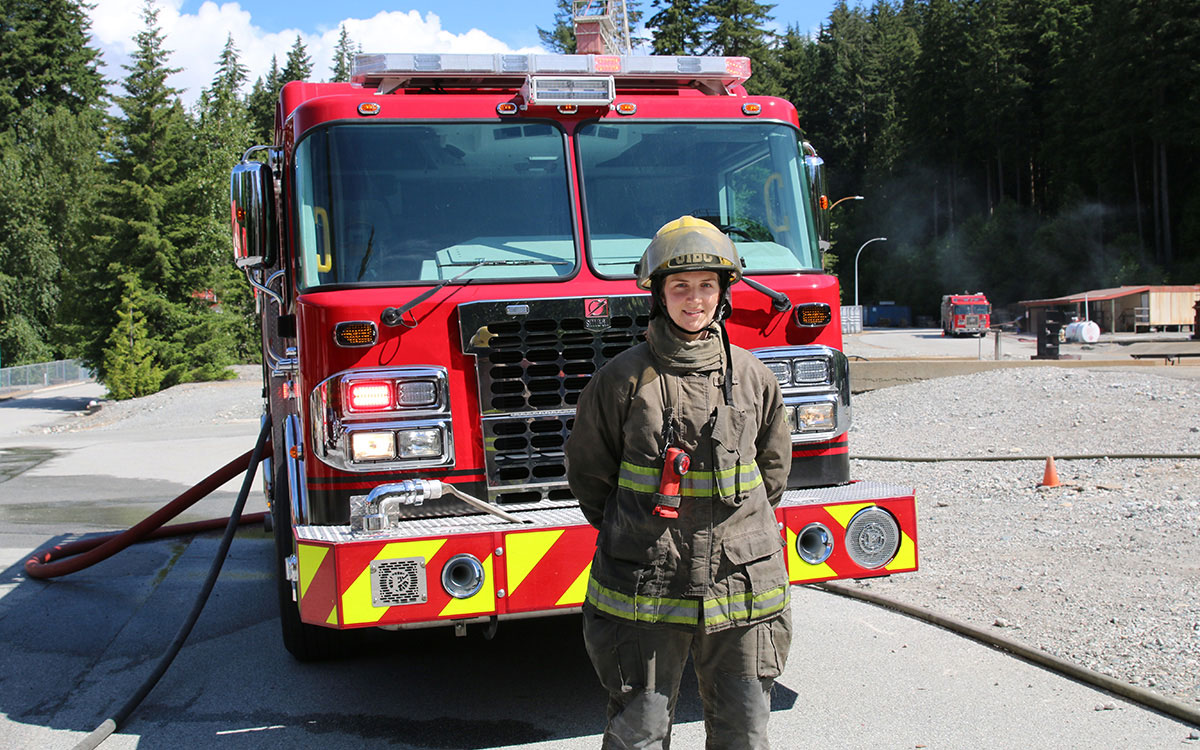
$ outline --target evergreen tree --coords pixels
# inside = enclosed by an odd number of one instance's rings
[[[776,6],[760,3],[755,0],[709,0],[701,6],[701,15],[711,25],[705,36],[704,54],[754,57],[763,55],[772,35],[765,27],[773,20],[770,11]]]
[[[753,71],[758,69],[762,74],[756,77],[752,76],[746,88],[752,94],[775,93],[775,73],[772,58],[773,34],[766,28],[773,20],[770,12],[775,6],[751,0],[709,0],[701,6],[702,17],[708,22],[703,53],[713,55],[750,57]]]
[[[548,30],[537,27],[539,39],[551,52],[574,54],[576,50],[576,42],[574,30],[573,0],[557,0],[553,27]]]
[[[655,55],[694,55],[700,51],[704,41],[702,17],[701,12],[702,0],[652,0],[652,7],[660,9],[647,21],[647,29],[652,32],[652,50]]]
[[[352,70],[356,48],[350,37],[344,24],[341,24],[339,38],[334,50],[333,63],[331,70],[331,82],[349,82]]]
[[[220,302],[219,312],[215,311],[212,322],[221,328],[217,338],[233,337],[237,361],[257,361],[259,357],[257,318],[247,281],[231,262],[229,251],[229,208],[228,183],[230,170],[253,143],[248,109],[238,93],[246,79],[246,68],[239,62],[237,49],[230,36],[217,62],[217,70],[211,85],[201,93],[200,118],[197,138],[203,161],[196,169],[194,179],[199,181],[198,189],[206,204],[206,213],[196,241],[207,248],[206,255],[215,259],[212,286],[216,300]]]
[[[98,70],[99,51],[89,45],[90,22],[84,4],[75,0],[5,0],[0,13],[0,128],[6,129],[18,112],[36,101],[49,110],[61,105],[74,114],[93,108],[104,95],[104,81]]]
[[[80,3],[57,0],[36,1],[6,0],[0,15],[0,355],[5,366],[46,360],[71,355],[72,343],[62,322],[62,311],[72,309],[63,290],[75,260],[86,253],[90,220],[98,187],[100,112],[104,83],[97,70],[98,51],[88,46],[89,21]]]
[[[123,115],[112,123],[114,149],[108,157],[113,183],[103,198],[104,208],[93,260],[84,279],[91,293],[82,307],[82,324],[89,329],[83,358],[96,369],[101,380],[107,382],[113,331],[120,328],[119,309],[134,277],[139,291],[137,307],[146,318],[148,345],[165,373],[162,385],[221,376],[232,355],[233,342],[206,298],[211,296],[218,263],[213,243],[205,241],[211,213],[213,186],[204,182],[204,167],[193,124],[187,116],[175,90],[165,82],[170,73],[156,11],[148,2],[142,11],[146,27],[135,36],[136,45],[123,84],[126,93],[116,99]],[[237,80],[236,64],[226,78]]]
[[[104,380],[110,398],[121,400],[148,395],[158,391],[164,378],[164,372],[157,363],[146,324],[146,316],[140,306],[146,301],[144,291],[140,288],[136,276],[128,274],[122,277],[123,291],[117,311],[117,321],[106,342],[103,362]]]
[[[284,67],[280,76],[280,86],[292,81],[308,81],[312,72],[312,61],[300,36],[298,34],[288,54]]]
[[[279,92],[283,84],[282,74],[278,66],[277,58],[273,54],[270,69],[265,77],[260,76],[256,81],[248,97],[247,104],[251,124],[252,140],[258,144],[269,144],[274,142],[274,120]]]
[[[78,299],[69,286],[81,258],[89,254],[91,221],[101,178],[98,150],[100,145],[98,109],[74,114],[59,106],[49,112],[35,104],[17,115],[9,131],[0,133],[0,351],[5,366],[74,356],[74,341],[62,323],[76,308]]]
[[[245,279],[229,258],[229,171],[253,143],[251,138],[250,113],[237,93],[246,79],[246,68],[238,59],[238,51],[231,36],[217,61],[217,71],[210,86],[200,96],[200,119],[197,137],[204,161],[195,174],[208,207],[199,240],[216,260],[212,288],[221,307],[211,322],[221,324],[221,335],[233,336],[237,361],[257,361],[259,357],[258,317],[254,313],[253,299]]]

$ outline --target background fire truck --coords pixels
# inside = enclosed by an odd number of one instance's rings
[[[779,379],[793,424],[793,471],[778,516],[792,583],[884,575],[917,568],[915,505],[911,488],[850,480],[847,438],[851,414],[847,359],[842,355],[837,280],[821,271],[828,224],[821,160],[801,137],[796,111],[786,100],[747,95],[748,59],[625,55],[383,54],[358,56],[351,84],[289,82],[278,103],[274,145],[252,148],[231,176],[235,256],[259,294],[263,339],[266,409],[274,422],[267,492],[274,522],[283,642],[301,660],[340,652],[346,629],[481,625],[493,632],[500,620],[579,611],[596,539],[566,485],[563,447],[579,393],[597,368],[643,338],[649,301],[634,285],[634,265],[661,224],[686,213],[712,221],[734,240],[745,265],[745,281],[734,286],[730,339],[759,356]]]
[[[978,292],[973,294],[967,293],[946,295],[942,297],[941,310],[941,325],[945,335],[956,336],[969,334],[983,336],[990,327],[991,306],[984,294]]]

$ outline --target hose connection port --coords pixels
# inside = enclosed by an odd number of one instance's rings
[[[834,547],[834,538],[828,527],[818,522],[813,522],[805,526],[798,534],[795,543],[796,550],[800,558],[805,562],[811,565],[818,565],[824,563],[832,554]]]
[[[475,556],[468,554],[459,554],[451,558],[442,569],[441,581],[444,589],[450,596],[460,599],[470,598],[479,592],[485,583],[485,574],[482,564]]]

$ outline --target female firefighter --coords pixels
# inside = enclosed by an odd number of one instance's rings
[[[722,322],[730,313],[730,285],[741,278],[741,263],[733,243],[712,224],[686,215],[660,228],[637,266],[637,286],[652,291],[650,321],[645,341],[608,362],[582,391],[567,448],[569,483],[587,519],[599,532],[584,605],[584,642],[601,682],[610,694],[604,748],[668,748],[682,670],[690,651],[698,678],[709,748],[768,748],[766,730],[773,680],[783,670],[790,646],[790,598],[783,546],[773,510],[783,493],[791,462],[790,430],[777,380],[751,353],[729,344]]]

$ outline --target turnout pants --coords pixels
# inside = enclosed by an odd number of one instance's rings
[[[582,614],[585,645],[601,682],[609,694],[608,719],[602,747],[606,750],[668,750],[683,667],[691,653],[704,711],[708,750],[766,750],[769,746],[766,729],[770,710],[770,695],[774,680],[785,667],[791,639],[790,609],[785,609],[780,616],[768,621],[707,634],[700,629],[690,630],[646,626],[601,616],[588,609]]]

